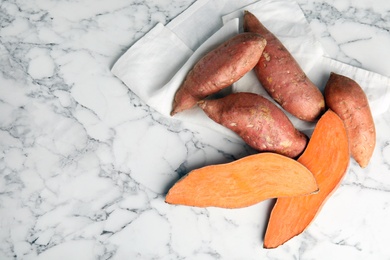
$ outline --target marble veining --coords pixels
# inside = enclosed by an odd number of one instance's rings
[[[266,201],[245,209],[231,210],[212,208],[171,207],[164,202],[165,193],[176,180],[193,168],[209,164],[227,162],[254,152],[240,141],[232,140],[201,127],[169,120],[150,108],[110,73],[111,66],[130,46],[158,23],[166,24],[195,1],[191,0],[158,1],[154,0],[73,1],[63,0],[16,1],[2,0],[0,6],[0,259],[389,259],[390,182],[388,176],[390,165],[389,112],[377,119],[378,142],[375,159],[366,170],[362,170],[352,160],[349,172],[342,184],[310,228],[289,243],[275,250],[262,250],[262,237],[266,223],[260,220],[266,218],[274,201]],[[314,32],[330,57],[390,77],[390,6],[388,1],[326,1],[298,0]]]
[[[326,49],[331,57],[343,62],[388,76],[390,75],[390,71],[389,67],[380,65],[381,61],[389,58],[390,53],[381,51],[390,44],[388,37],[390,31],[389,20],[389,4],[384,1],[377,2],[370,4],[369,1],[352,2],[346,1],[334,2],[313,2],[301,5],[305,12],[306,16],[319,40],[327,47]],[[360,51],[366,48],[371,50],[370,52]]]

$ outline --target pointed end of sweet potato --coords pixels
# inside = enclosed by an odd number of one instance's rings
[[[177,112],[173,110],[170,112],[170,116],[174,116],[176,113]]]
[[[286,242],[288,241],[285,241],[281,243],[275,243],[274,241],[264,240],[263,244],[263,248],[266,249],[275,249],[282,245]]]
[[[244,15],[254,15],[248,10],[244,10]]]
[[[203,109],[206,105],[206,101],[205,100],[201,100],[197,102],[197,105],[201,108]]]

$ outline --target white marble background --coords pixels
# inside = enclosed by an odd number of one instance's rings
[[[390,117],[389,112],[377,119],[378,143],[372,163],[363,171],[353,162],[343,183],[308,230],[288,243],[275,250],[262,249],[262,238],[271,201],[240,210],[208,209],[170,206],[164,203],[164,194],[177,178],[194,167],[233,160],[252,152],[248,147],[197,127],[177,123],[163,117],[149,108],[110,73],[111,66],[124,51],[158,22],[165,24],[190,5],[192,0],[157,1],[49,0],[1,0],[0,5],[0,259],[390,259],[390,136]],[[390,2],[386,0],[375,1],[363,0],[298,0],[300,5],[315,33],[329,55],[337,60],[390,77]]]

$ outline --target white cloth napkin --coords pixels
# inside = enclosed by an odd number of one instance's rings
[[[381,75],[338,62],[327,57],[320,44],[316,39],[299,6],[294,0],[233,1],[225,0],[199,0],[165,26],[160,23],[134,44],[117,60],[112,69],[112,73],[120,79],[137,95],[150,106],[163,115],[176,120],[180,120],[202,125],[230,137],[239,138],[235,133],[209,119],[200,108],[196,107],[177,114],[173,117],[170,116],[174,94],[184,79],[187,73],[202,56],[213,48],[242,30],[243,10],[248,10],[258,17],[261,22],[279,38],[296,59],[312,81],[322,90],[325,85],[331,71],[347,76],[355,80],[360,84],[367,94],[374,117],[386,112],[389,108],[390,102],[390,79]],[[258,81],[252,71],[237,82],[227,91],[247,91],[262,94],[271,100]],[[295,126],[300,130],[310,135],[314,125],[300,120],[286,113]]]

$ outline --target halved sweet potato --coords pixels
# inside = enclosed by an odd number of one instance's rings
[[[246,207],[270,198],[302,195],[316,192],[318,188],[315,179],[310,171],[300,163],[288,157],[273,153],[262,153],[248,156],[230,163],[207,166],[192,171],[181,179],[171,188],[166,196],[166,202],[172,204],[178,204],[190,206],[203,207],[241,208]]]
[[[309,226],[321,209],[327,200],[340,184],[348,168],[350,155],[349,156],[348,140],[347,133],[343,123],[337,114],[329,109],[319,120],[315,128],[307,147],[304,152],[297,161],[305,166],[312,172],[316,179],[319,187],[319,192],[315,194],[285,198],[278,198],[272,210],[268,224],[264,240],[264,248],[274,248],[281,245],[295,236],[299,235]]]

